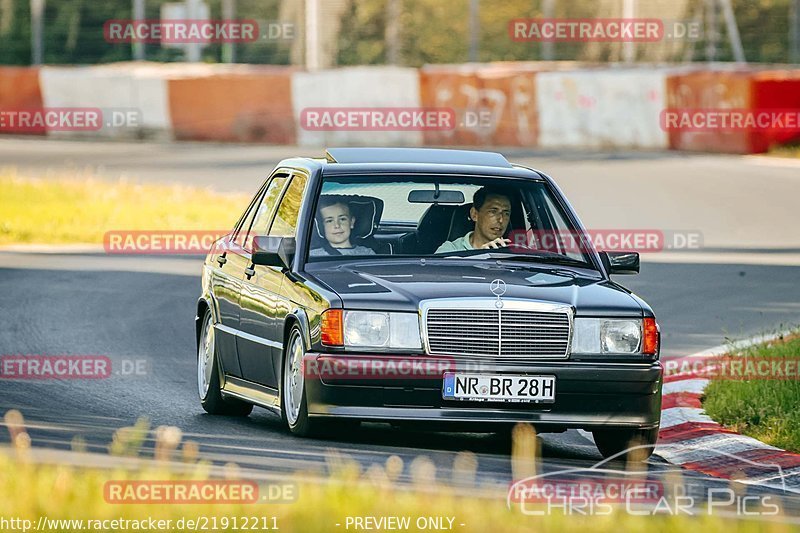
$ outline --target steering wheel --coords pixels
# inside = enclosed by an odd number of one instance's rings
[[[503,248],[507,249],[513,253],[523,253],[529,251],[534,250],[534,248],[524,243],[515,242],[511,242],[511,243]]]

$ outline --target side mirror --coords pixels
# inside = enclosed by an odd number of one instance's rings
[[[640,258],[638,252],[604,251],[599,254],[606,269],[609,274],[638,274],[640,270]]]
[[[253,238],[252,249],[252,261],[254,265],[259,265],[279,267],[285,270],[290,270],[296,249],[296,239],[291,237],[257,236]]]

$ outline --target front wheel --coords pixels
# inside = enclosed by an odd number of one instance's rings
[[[206,310],[203,319],[200,339],[198,345],[197,370],[197,377],[198,391],[202,406],[207,413],[218,415],[248,416],[253,409],[253,405],[236,399],[224,399],[221,394],[220,385],[219,367],[217,363],[217,359],[213,318],[210,310]]]
[[[615,457],[620,460],[646,461],[652,454],[657,441],[659,427],[648,429],[608,428],[592,431],[596,446],[604,458]]]
[[[334,420],[310,418],[308,414],[303,360],[305,352],[303,338],[299,327],[295,325],[291,329],[287,342],[284,347],[281,398],[281,412],[284,423],[292,434],[303,437],[331,435],[337,434],[341,431],[350,431],[357,428],[359,424],[358,420],[340,419]]]
[[[287,342],[284,347],[282,387],[281,394],[281,412],[284,422],[292,434],[300,436],[309,436],[317,432],[319,424],[309,418],[305,390],[305,380],[303,363],[304,349],[301,331],[297,326],[292,326]]]

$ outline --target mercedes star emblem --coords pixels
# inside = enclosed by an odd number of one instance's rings
[[[501,279],[494,279],[490,284],[490,291],[499,298],[500,297],[505,294],[506,290],[506,283]]]
[[[497,298],[495,304],[496,308],[500,309],[503,307],[503,303],[500,297],[505,294],[506,290],[506,283],[501,279],[494,279],[490,284],[490,290]]]

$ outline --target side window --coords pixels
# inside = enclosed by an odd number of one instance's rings
[[[555,227],[551,230],[554,238],[550,240],[557,245],[558,249],[552,250],[563,254],[578,260],[586,260],[581,252],[583,248],[576,239],[578,234],[570,230],[570,226],[565,219],[561,210],[549,195],[545,194],[544,197],[546,206],[550,216],[552,223]]]
[[[306,184],[306,177],[302,175],[295,175],[282,199],[269,232],[269,236],[291,237],[295,236],[296,232],[298,216]]]
[[[240,235],[244,234],[244,244],[241,244],[245,250],[250,250],[250,243],[252,236],[265,235],[275,207],[281,191],[288,178],[286,175],[276,175],[269,185],[264,196],[257,209],[254,209],[255,216],[249,227],[249,231],[243,231]]]
[[[238,246],[243,247],[245,242],[248,230],[252,223],[254,216],[257,211],[256,207],[262,195],[264,190],[269,185],[266,182],[251,201],[247,211],[241,218],[235,229],[235,235],[233,240]]]

